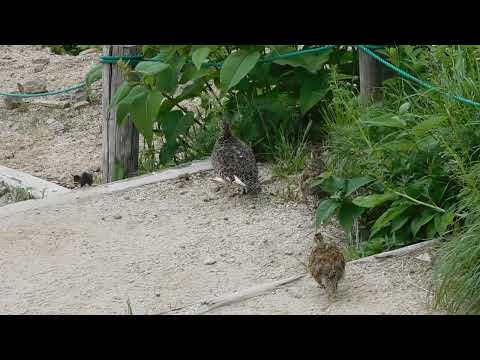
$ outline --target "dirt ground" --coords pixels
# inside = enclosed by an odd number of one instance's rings
[[[130,299],[135,314],[153,314],[302,273],[313,235],[312,213],[308,205],[285,201],[270,194],[270,185],[257,197],[229,197],[233,190],[218,187],[210,180],[211,172],[204,172],[182,181],[174,180],[111,194],[82,198],[65,204],[49,206],[0,219],[0,314],[125,314],[126,298]],[[324,293],[309,276],[274,291],[270,294],[213,310],[212,314],[431,314],[428,305],[430,270],[428,264],[411,256],[383,261],[348,265],[346,279],[339,285],[339,299],[329,307]],[[178,312],[188,314],[197,312],[194,306]]]
[[[128,297],[135,313],[153,314],[302,273],[313,237],[313,205],[288,200],[292,196],[278,180],[266,186],[258,198],[230,196],[232,190],[219,189],[210,179],[210,172],[196,174],[188,181],[169,181],[112,194],[93,196],[0,218],[0,314],[124,314]],[[0,164],[16,169],[69,188],[73,188],[73,175],[85,171],[100,172],[102,145],[101,126],[102,114],[100,101],[75,110],[78,99],[74,93],[61,96],[28,100],[26,110],[8,110],[0,98]],[[411,256],[377,262],[376,260],[348,265],[346,279],[340,284],[338,300],[329,307],[323,292],[309,276],[270,293],[208,312],[214,314],[418,314],[434,313],[429,309],[430,264]],[[17,83],[42,78],[50,91],[80,83],[98,57],[96,53],[81,56],[55,55],[35,45],[0,46],[0,92],[17,92]],[[54,109],[38,105],[38,100],[68,100],[72,105],[64,109]],[[333,223],[321,231],[342,244],[342,232]],[[195,305],[176,312],[185,314],[197,313]],[[38,69],[38,59],[48,59],[49,63],[42,69]],[[99,98],[101,83],[94,84],[94,97]],[[263,180],[269,177],[268,167],[261,167]]]
[[[98,172],[101,165],[102,143],[102,113],[100,101],[101,81],[93,85],[93,96],[96,101],[83,108],[75,109],[75,105],[79,102],[78,94],[72,93],[50,97],[35,98],[24,100],[29,105],[24,109],[6,110],[3,96],[0,100],[0,164],[16,169],[69,188],[73,187],[73,175],[86,171]],[[80,56],[58,55],[50,53],[49,49],[31,45],[18,45],[12,46],[2,45],[0,53],[0,92],[18,92],[17,84],[33,80],[40,80],[46,84],[47,90],[51,91],[74,85],[83,81],[90,68],[97,63],[98,53],[94,53]],[[72,105],[64,109],[54,109],[36,104],[45,100],[67,101]],[[39,72],[34,71],[38,60],[46,59],[50,62]]]

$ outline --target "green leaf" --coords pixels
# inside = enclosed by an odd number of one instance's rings
[[[455,218],[455,213],[452,211],[447,211],[446,213],[442,214],[437,214],[434,219],[435,228],[436,232],[440,235],[442,235],[446,232],[448,227],[453,224],[454,216]]]
[[[320,181],[319,185],[322,190],[331,194],[341,190],[344,190],[346,185],[346,181],[344,179],[333,176],[327,178],[325,178]]]
[[[420,215],[416,217],[414,217],[410,225],[411,227],[412,235],[415,237],[421,227],[431,221],[436,214],[438,214],[439,213],[434,210],[429,208],[427,208],[422,211]]]
[[[389,201],[396,200],[399,196],[393,193],[386,193],[384,194],[378,194],[363,196],[358,197],[353,200],[353,203],[358,206],[368,208],[373,208],[379,205]]]
[[[132,87],[127,81],[123,82],[117,90],[112,99],[112,105],[116,105],[120,102],[128,95],[132,88]]]
[[[207,58],[211,50],[207,47],[203,47],[195,50],[192,55],[192,60],[197,69],[201,69],[202,65]]]
[[[144,97],[148,91],[146,87],[142,85],[135,86],[129,90],[127,86],[122,89],[124,82],[121,87],[117,93],[119,95],[117,99],[114,98],[117,104],[116,111],[116,122],[120,127],[127,116],[131,114],[133,101],[138,97]]]
[[[361,187],[375,180],[375,179],[372,178],[368,176],[363,176],[365,177],[359,177],[351,179],[347,179],[346,182],[346,191],[345,196],[348,196]]]
[[[299,105],[300,105],[301,114],[304,115],[312,108],[328,93],[329,89],[329,73],[323,71],[319,76],[311,77],[313,76],[306,77],[301,86],[300,91]]]
[[[384,117],[380,117],[375,119],[369,120],[364,120],[363,123],[368,125],[380,127],[402,128],[406,127],[406,121],[397,116],[393,116],[391,117],[386,118]]]
[[[296,57],[275,60],[274,63],[281,65],[288,65],[294,67],[301,67],[307,69],[311,73],[315,73],[322,69],[324,65],[328,62],[331,50],[327,50],[319,54],[314,55],[310,54],[305,55]]]
[[[399,114],[401,115],[407,112],[410,108],[411,104],[409,102],[405,102],[407,103],[402,104],[399,109]]]
[[[170,66],[170,65],[165,63],[159,62],[145,62],[145,61],[137,64],[136,68],[135,66],[135,71],[142,74],[143,75],[154,76],[171,67]]]
[[[103,64],[100,63],[92,67],[85,77],[85,82],[87,87],[88,87],[92,84],[98,80],[102,79],[103,68]]]
[[[420,137],[424,136],[427,132],[433,129],[440,127],[447,121],[447,117],[443,115],[436,115],[424,120],[416,125],[411,129],[414,134],[416,137]]]
[[[187,64],[182,72],[181,78],[180,81],[181,84],[187,83],[187,82],[196,80],[210,74],[212,71],[212,69],[205,68],[197,69],[195,66]]]
[[[125,171],[122,162],[118,160],[115,160],[114,163],[113,173],[112,176],[112,180],[115,181],[121,180],[125,178]]]
[[[167,93],[171,93],[175,91],[177,84],[177,77],[176,73],[173,68],[170,65],[169,67],[157,74],[156,73],[155,80],[155,89],[159,91],[163,91]]]
[[[220,86],[223,91],[227,91],[236,85],[253,69],[255,65],[258,61],[260,57],[260,53],[256,51],[251,53],[243,50],[240,50],[229,55],[223,64],[220,73]]]
[[[321,225],[325,224],[333,215],[336,210],[340,207],[341,203],[338,201],[334,199],[328,199],[323,201],[319,204],[319,205],[316,211],[316,215],[315,217],[316,221],[316,226],[317,228]]]
[[[145,88],[145,91],[137,95],[132,101],[130,107],[130,111],[134,125],[143,136],[147,142],[150,147],[153,136],[153,125],[156,119],[163,97],[159,91],[150,91]]]
[[[410,217],[408,216],[403,216],[405,217],[398,218],[392,221],[391,228],[391,232],[395,232],[402,228],[410,219]]]
[[[397,205],[392,204],[392,206],[379,217],[374,224],[371,229],[371,233],[370,238],[371,238],[383,228],[388,225],[405,211],[413,205],[409,202],[397,202]]]
[[[341,205],[339,210],[338,217],[340,224],[349,237],[350,235],[354,220],[360,216],[366,209],[359,207],[348,201],[344,201]]]
[[[159,159],[162,164],[168,163],[173,157],[178,147],[177,140],[178,136],[186,134],[194,121],[194,117],[193,113],[188,113],[184,115],[182,111],[172,111],[161,115],[159,120],[163,133],[165,134],[166,142],[162,147],[160,154]]]

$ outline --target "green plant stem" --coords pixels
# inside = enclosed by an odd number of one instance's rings
[[[443,209],[434,205],[429,204],[413,198],[409,196],[406,194],[395,191],[392,192],[411,201],[417,204],[425,206],[433,209],[442,213],[444,213],[447,211]]]

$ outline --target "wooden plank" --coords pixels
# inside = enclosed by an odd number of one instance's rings
[[[133,124],[132,119],[128,118],[121,127],[116,126],[116,110],[110,107],[111,101],[117,90],[124,80],[123,76],[116,64],[105,64],[103,72],[103,90],[102,103],[104,116],[103,129],[103,180],[108,183],[113,181],[114,169],[117,160],[121,163],[127,177],[131,177],[137,175],[138,165],[139,143],[139,133]],[[105,45],[103,54],[109,56],[114,56],[137,55],[137,45]]]
[[[82,199],[101,195],[114,193],[174,179],[186,174],[192,174],[212,170],[211,160],[201,160],[184,164],[155,173],[105,184],[89,188],[83,188],[83,190],[71,191],[67,188],[68,193],[60,192],[55,192],[49,193],[49,198],[40,202],[35,200],[28,200],[11,204],[7,206],[0,207],[0,218],[15,216],[22,212],[40,209],[40,208],[72,202]]]
[[[33,176],[23,172],[6,167],[0,165],[0,181],[4,181],[8,185],[12,187],[17,187],[30,190],[31,193],[35,199],[47,199],[53,194],[61,194],[70,193],[70,189],[58,185]],[[14,205],[12,203],[9,207]]]
[[[199,306],[206,306],[206,308],[196,313],[198,315],[206,313],[214,309],[236,303],[271,292],[271,291],[296,281],[307,275],[306,273],[293,276],[272,282],[266,283],[242,290],[238,292],[221,296],[211,299],[165,311],[157,314],[158,315],[163,315],[172,314],[179,311],[196,305]]]

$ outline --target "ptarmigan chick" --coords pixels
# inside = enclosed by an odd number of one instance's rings
[[[222,120],[220,125],[222,132],[214,147],[211,158],[213,167],[218,178],[216,180],[229,183],[235,183],[239,185],[243,188],[243,193],[249,193],[256,194],[261,191],[258,175],[258,170],[254,154],[251,148],[233,135],[229,124],[226,120]]]
[[[324,242],[322,235],[318,232],[315,236],[315,247],[312,251],[309,258],[308,267],[309,272],[319,285],[326,290],[330,301],[335,297],[338,283],[343,277],[345,272],[345,259],[340,249],[335,244]]]

